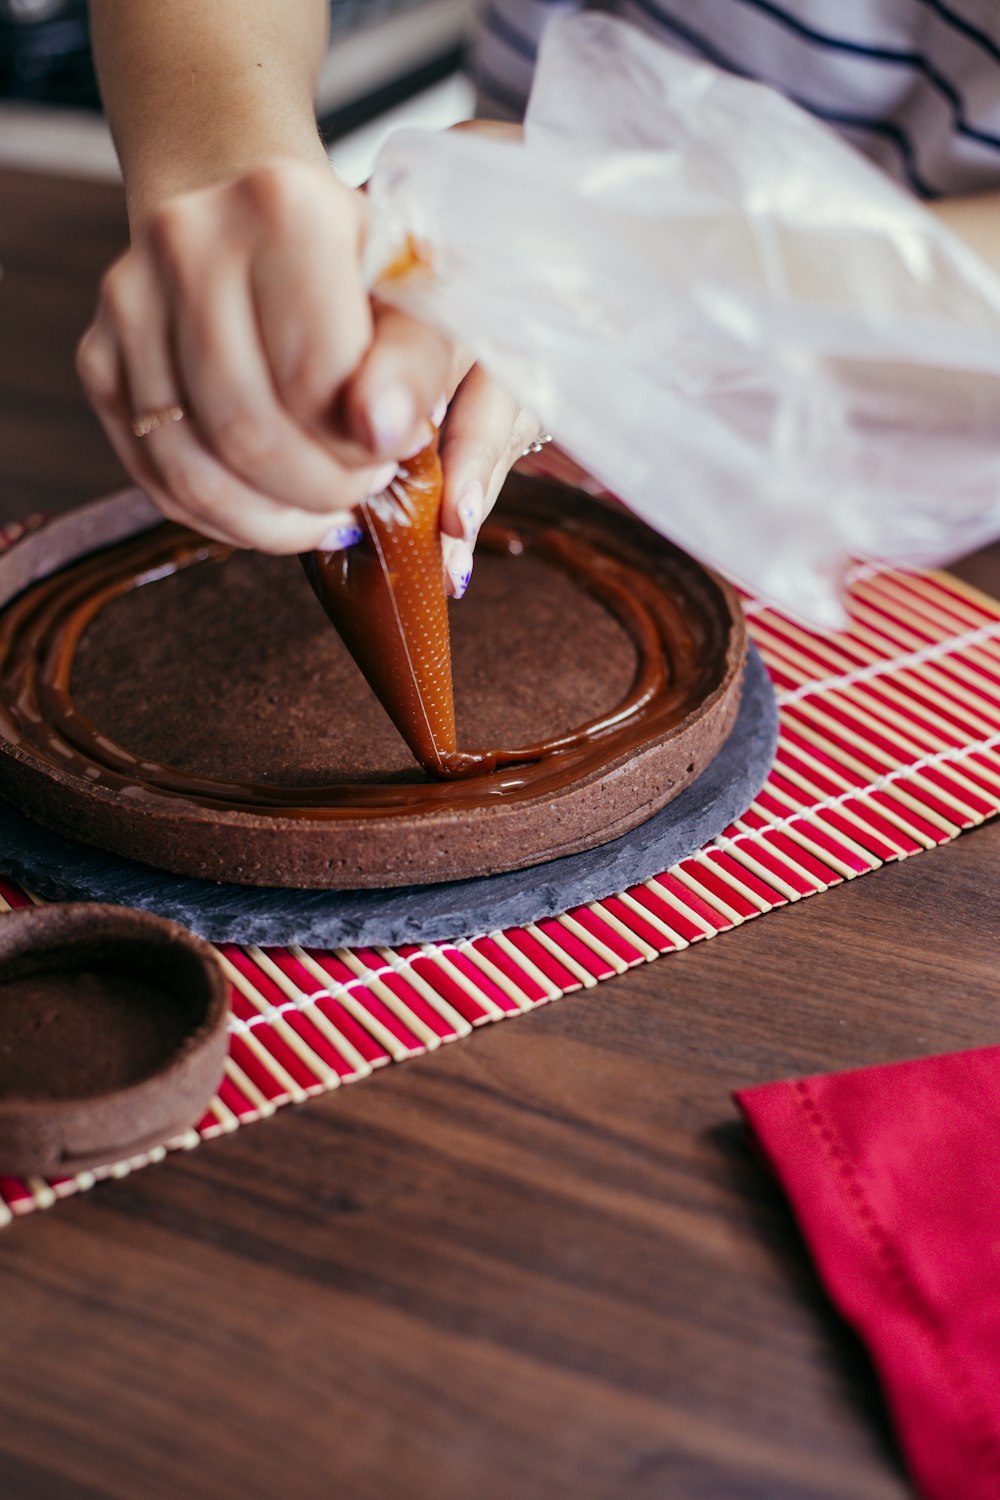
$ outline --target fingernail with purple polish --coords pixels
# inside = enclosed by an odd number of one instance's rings
[[[381,450],[390,450],[397,447],[411,429],[417,417],[417,412],[413,396],[407,387],[401,384],[396,384],[387,387],[375,395],[369,408],[369,421],[377,447]]]
[[[474,543],[482,523],[485,497],[483,487],[478,481],[470,481],[461,491],[457,504],[458,515],[465,540],[471,547]]]
[[[389,462],[375,471],[370,482],[369,497],[373,497],[382,493],[396,476],[398,465],[394,462]]]
[[[355,545],[362,539],[363,533],[361,528],[353,520],[333,526],[321,542],[317,550],[328,552],[345,550]]]
[[[457,600],[463,597],[468,587],[473,567],[473,557],[471,549],[465,541],[453,540],[446,545],[444,561],[447,578],[447,592]]]

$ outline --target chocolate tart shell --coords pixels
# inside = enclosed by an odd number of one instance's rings
[[[16,911],[0,918],[0,1174],[63,1175],[123,1160],[166,1142],[195,1124],[203,1115],[222,1076],[227,1048],[228,991],[225,977],[211,947],[176,924],[148,914],[95,903],[72,903]]]
[[[30,717],[16,724],[8,711],[19,672],[9,629],[0,651],[0,791],[32,818],[73,838],[177,874],[250,885],[362,890],[440,882],[518,869],[599,845],[641,824],[698,776],[728,736],[738,708],[747,637],[738,601],[728,586],[625,512],[548,482],[514,476],[499,508],[502,546],[484,538],[470,592],[451,614],[460,745],[519,745],[561,734],[614,711],[640,670],[636,639],[598,585],[543,552],[546,535],[565,534],[633,583],[652,608],[668,614],[696,665],[674,721],[653,710],[588,740],[586,753],[552,760],[516,785],[518,775],[433,784],[415,766],[312,597],[296,560],[235,553],[228,561],[206,561],[120,594],[94,615],[81,634],[69,681],[73,708],[141,765],[156,762],[215,785],[257,783],[295,801],[294,807],[235,804],[228,795],[189,797],[81,765],[38,740]],[[128,491],[60,518],[0,556],[0,605],[21,608],[48,579],[58,591],[78,567],[127,568],[130,549],[149,546],[156,514],[142,496]],[[348,788],[343,806],[331,806],[330,785]]]

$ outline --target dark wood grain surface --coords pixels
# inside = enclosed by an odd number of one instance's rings
[[[896,1500],[909,1494],[864,1354],[828,1308],[784,1202],[748,1147],[729,1097],[732,1088],[781,1076],[901,1058],[997,1041],[998,827],[986,827],[948,847],[872,875],[446,1049],[13,1225],[0,1235],[0,1497],[21,1500],[647,1500]],[[77,504],[122,478],[76,388],[71,350],[88,314],[100,269],[124,239],[122,208],[112,189],[0,171],[0,502],[4,516]],[[1000,556],[983,554],[963,571],[1000,588]]]

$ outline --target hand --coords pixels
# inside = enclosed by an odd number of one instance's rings
[[[442,539],[448,592],[459,599],[465,593],[473,565],[473,551],[480,527],[495,504],[509,470],[539,434],[539,423],[530,413],[521,408],[475,364],[464,375],[452,399],[442,431],[441,451],[444,480],[441,514]]]
[[[282,554],[344,545],[358,536],[352,506],[385,486],[399,459],[428,440],[430,413],[454,385],[452,348],[433,331],[388,308],[373,307],[359,278],[359,255],[365,219],[364,197],[343,187],[328,170],[289,159],[258,166],[236,180],[173,197],[138,226],[132,247],[104,277],[95,322],[81,341],[77,362],[84,385],[126,470],[168,516],[234,545]],[[137,437],[132,426],[137,416],[179,406],[185,415]]]
[[[400,461],[423,446],[451,400],[442,435],[444,478],[442,542],[448,592],[460,598],[468,582],[476,536],[512,464],[537,434],[539,426],[464,356],[428,327],[369,299],[360,279],[359,264],[365,221],[364,196],[343,187],[326,168],[285,159],[259,166],[233,181],[175,196],[138,225],[132,248],[105,275],[94,323],[81,340],[77,363],[85,388],[124,467],[168,517],[230,544],[275,553],[342,549],[360,538],[355,505],[385,487]],[[141,415],[175,408],[185,414],[137,437],[133,424]]]

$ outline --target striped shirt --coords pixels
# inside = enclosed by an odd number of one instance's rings
[[[1000,186],[1000,0],[611,0],[597,8],[612,12],[681,52],[772,85],[839,132],[887,172],[925,198],[979,192]],[[541,33],[552,17],[583,8],[582,0],[488,0],[474,59],[482,115],[511,119],[523,114]]]

